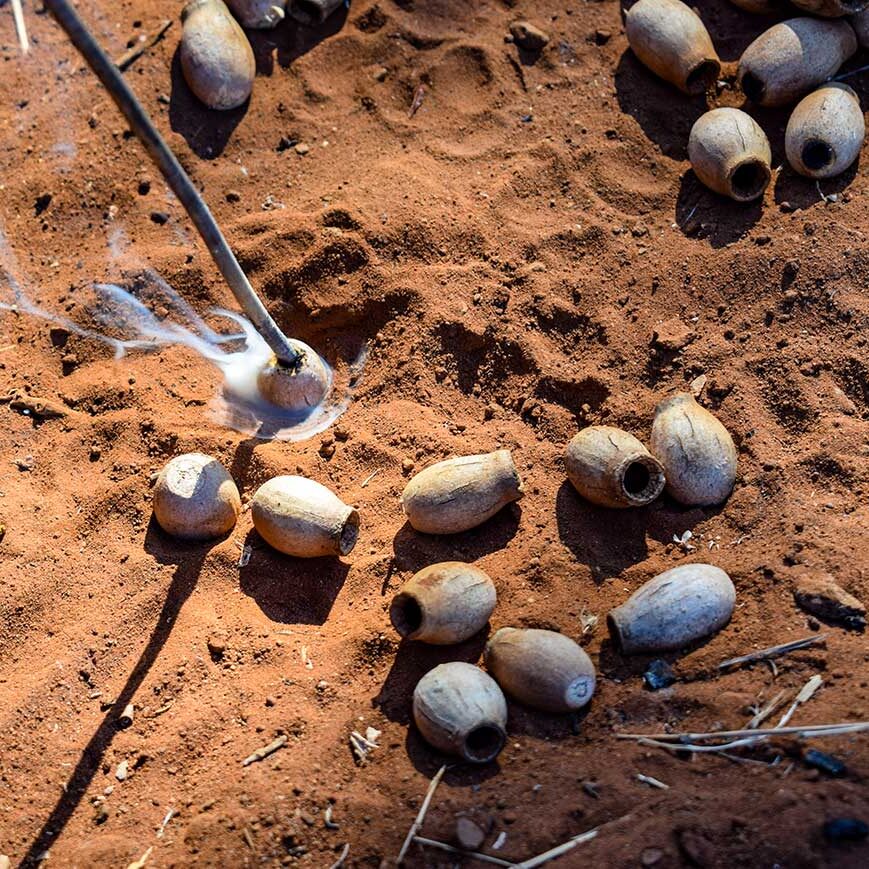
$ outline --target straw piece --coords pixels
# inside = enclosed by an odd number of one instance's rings
[[[516,869],[533,869],[559,857],[580,845],[592,840],[598,835],[598,827],[577,836],[560,845],[553,848],[537,856],[516,865]]]
[[[463,856],[503,867],[516,867],[514,863],[478,852],[460,849],[443,842],[415,835],[413,841],[421,845],[436,848],[445,851],[449,853]]]
[[[646,739],[677,743],[688,743],[713,739],[735,738],[762,735],[776,736],[790,734],[834,735],[840,732],[855,732],[869,729],[869,721],[862,722],[848,722],[833,724],[813,724],[801,726],[779,727],[768,729],[748,729],[702,733],[662,733],[634,734],[616,733],[615,737],[619,739]]]
[[[420,809],[409,831],[396,860],[397,864],[401,864],[416,834],[422,825],[435,791],[443,776],[446,770],[447,766],[442,766],[432,780]]]
[[[26,28],[21,0],[11,0],[11,2],[16,32],[18,37],[22,53],[27,54],[30,46]]]
[[[741,664],[765,660],[792,652],[818,643],[826,639],[827,634],[820,634],[775,646],[723,661],[718,665],[718,669],[723,669]]]

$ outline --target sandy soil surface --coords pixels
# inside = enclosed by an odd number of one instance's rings
[[[781,689],[791,696],[816,672],[825,681],[794,723],[867,719],[869,656],[863,635],[813,621],[792,600],[800,572],[830,572],[850,592],[869,599],[869,406],[867,184],[862,167],[818,188],[782,168],[761,204],[737,207],[702,189],[685,161],[688,130],[707,104],[658,82],[629,54],[617,2],[358,0],[318,31],[277,30],[253,35],[260,70],[249,106],[221,115],[198,107],[178,74],[179,2],[82,3],[82,12],[113,56],[169,18],[173,28],[125,74],[214,209],[249,276],[282,326],[342,365],[371,344],[363,380],[339,426],[304,443],[259,442],[212,423],[206,406],[220,385],[214,368],[179,347],[115,360],[108,347],[7,311],[0,319],[0,397],[16,391],[54,403],[63,415],[39,422],[0,403],[0,849],[17,865],[124,867],[154,846],[147,866],[331,865],[349,842],[348,867],[376,867],[393,861],[442,757],[425,746],[410,724],[411,691],[421,674],[444,660],[478,661],[486,637],[441,650],[399,643],[386,615],[392,594],[421,566],[448,558],[474,561],[494,578],[500,599],[491,624],[551,627],[581,639],[599,669],[599,689],[586,715],[553,718],[510,704],[509,744],[494,765],[450,767],[423,826],[426,836],[451,841],[457,816],[467,813],[490,831],[484,848],[508,861],[524,858],[601,824],[599,837],[554,865],[857,867],[869,858],[866,844],[829,844],[820,829],[830,817],[868,817],[866,736],[812,742],[848,765],[838,779],[805,764],[799,743],[782,740],[744,756],[776,766],[699,755],[693,761],[614,739],[614,732],[737,728]],[[104,93],[46,13],[27,8],[33,51],[20,57],[7,5],[1,9],[0,183],[4,267],[38,303],[87,326],[93,281],[131,282],[151,267],[199,311],[234,302],[187,220]],[[613,513],[585,504],[564,480],[563,447],[581,425],[607,422],[647,438],[655,403],[705,374],[704,402],[731,430],[739,450],[738,486],[722,508],[686,510],[666,498],[643,510]],[[362,514],[360,543],[346,560],[296,561],[273,552],[254,534],[247,511],[230,537],[213,545],[184,545],[163,535],[150,518],[152,477],[171,456],[195,449],[221,458],[246,496],[276,473],[302,473],[328,485]],[[739,600],[731,625],[698,647],[667,657],[685,680],[653,694],[641,682],[650,658],[622,658],[607,637],[604,614],[660,570],[699,559],[723,566],[735,580]],[[405,524],[397,501],[411,467],[501,447],[512,448],[528,494],[478,530],[449,538],[422,537]],[[699,0],[731,80],[739,53],[767,24],[719,0]],[[777,661],[717,675],[721,659],[823,631],[826,641]],[[552,36],[539,59],[522,55],[503,37],[518,17],[528,17]],[[383,733],[366,766],[355,763],[347,737],[371,725]],[[759,112],[781,166],[787,112]],[[283,734],[288,744],[266,760],[243,768],[241,759]],[[409,865],[452,866],[453,857],[412,849]],[[709,103],[741,105],[730,85]],[[132,726],[117,727],[126,704],[136,706]],[[637,773],[664,781],[667,791],[637,781]],[[672,541],[691,529],[693,551]],[[582,633],[589,613],[601,617],[597,629]]]

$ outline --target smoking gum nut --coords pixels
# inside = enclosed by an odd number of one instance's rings
[[[300,357],[295,365],[285,365],[279,362],[274,355],[258,374],[257,384],[263,398],[275,405],[296,412],[305,413],[321,404],[331,386],[331,375],[326,365],[317,353],[310,346],[298,341],[290,340],[290,345],[300,353]]]
[[[169,461],[158,476],[153,493],[153,512],[158,523],[169,535],[188,540],[205,540],[223,536],[235,526],[241,507],[240,496],[236,485],[226,470],[215,458],[199,453],[190,453],[178,456]]]

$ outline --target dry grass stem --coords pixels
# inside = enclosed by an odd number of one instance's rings
[[[441,780],[446,770],[447,766],[442,766],[432,780],[430,784],[423,802],[417,815],[408,833],[397,858],[397,864],[401,864],[416,834],[422,825],[435,791]]]
[[[446,852],[504,867],[514,867],[517,865],[503,859],[491,856],[478,852],[464,850],[440,841],[418,836],[415,836],[413,841],[421,845],[436,848]]]
[[[826,639],[826,634],[819,635],[806,638],[771,647],[741,656],[726,660],[718,664],[718,669],[724,669],[734,666],[769,659],[816,644]]]

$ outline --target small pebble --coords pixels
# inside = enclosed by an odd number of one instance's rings
[[[303,142],[298,142],[300,143],[296,144],[294,149],[296,153],[300,155],[304,155],[308,154],[310,150],[310,146]]]
[[[458,846],[463,849],[477,851],[483,844],[486,837],[485,831],[471,819],[466,817],[459,817],[456,822],[455,839]]]
[[[527,21],[518,21],[511,24],[509,29],[514,42],[519,48],[532,53],[539,53],[548,44],[550,37],[544,31]]]
[[[643,676],[646,686],[653,691],[659,690],[670,686],[675,683],[677,679],[670,665],[663,659],[655,659],[649,666]]]

